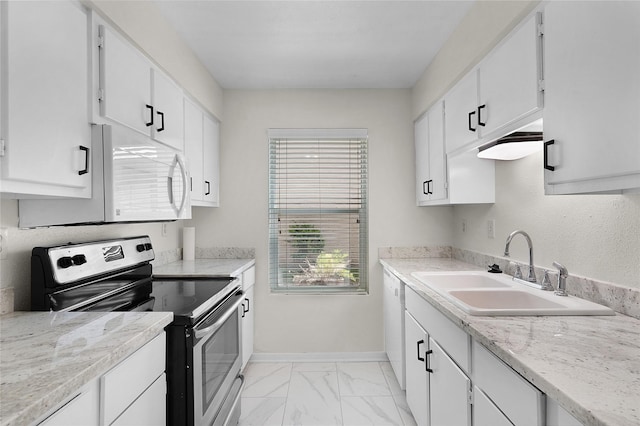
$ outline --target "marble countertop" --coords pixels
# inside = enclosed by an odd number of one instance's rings
[[[31,424],[73,395],[81,387],[102,375],[164,330],[173,319],[173,313],[119,312],[102,313],[68,312],[16,312],[0,316],[0,426]]]
[[[412,277],[411,273],[417,271],[455,271],[484,269],[452,259],[427,258],[419,259],[395,259],[380,259],[380,262],[447,317],[481,343],[585,425],[607,425],[616,426],[640,424],[640,320],[620,314],[613,316],[555,316],[485,317],[468,315],[450,302]]]
[[[219,259],[197,259],[189,261],[182,260],[158,266],[153,266],[153,276],[156,278],[171,278],[175,277],[196,278],[218,278],[235,277],[239,276],[242,272],[255,264],[255,259],[232,259],[223,258]]]

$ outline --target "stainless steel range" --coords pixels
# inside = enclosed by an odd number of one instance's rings
[[[48,247],[33,248],[31,258],[32,310],[73,311],[168,311],[174,313],[174,321],[165,329],[167,337],[167,424],[172,425],[232,425],[237,423],[240,413],[239,399],[243,381],[241,373],[240,328],[243,294],[237,279],[158,280],[152,278],[153,247],[149,236],[136,237]]]

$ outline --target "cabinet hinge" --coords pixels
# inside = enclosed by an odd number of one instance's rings
[[[98,48],[103,48],[104,46],[104,36],[100,35],[97,38],[98,42],[97,44]]]
[[[543,36],[544,34],[544,25],[543,23],[539,23],[537,26],[537,35],[539,36]]]
[[[468,404],[473,404],[473,390],[471,386],[470,386],[467,391]]]
[[[99,102],[103,101],[104,99],[104,89],[100,88],[102,89],[98,89],[97,97]]]
[[[0,139],[0,157],[4,157],[5,155],[5,141],[4,139]]]
[[[543,80],[538,80],[538,91],[540,92],[544,92],[545,90],[545,81]]]

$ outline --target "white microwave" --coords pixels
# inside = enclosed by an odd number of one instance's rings
[[[157,142],[142,134],[118,125],[92,125],[91,163],[90,168],[92,175],[92,199],[67,199],[19,200],[19,227],[26,228],[62,225],[157,221],[164,221],[191,218],[190,191],[188,187],[189,173],[184,156],[174,149]]]

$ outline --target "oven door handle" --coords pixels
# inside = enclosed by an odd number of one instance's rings
[[[243,300],[243,292],[239,290],[233,297],[237,297],[237,299],[232,306],[227,309],[221,317],[217,319],[214,323],[206,327],[202,328],[194,328],[195,338],[199,340],[200,339],[216,332],[224,323],[230,316],[237,312],[239,306]]]

